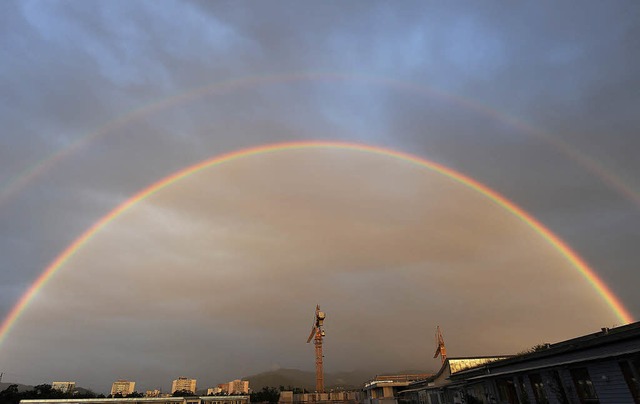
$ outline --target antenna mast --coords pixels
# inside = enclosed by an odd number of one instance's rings
[[[325,335],[325,332],[323,328],[323,322],[326,316],[324,312],[320,311],[319,305],[317,305],[311,332],[307,341],[308,344],[314,338],[315,352],[316,374],[316,392],[324,393],[323,359],[322,346],[323,339]]]

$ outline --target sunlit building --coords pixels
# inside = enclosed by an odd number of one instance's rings
[[[74,382],[64,381],[66,382],[52,382],[51,386],[53,387],[51,388],[60,391],[64,393],[70,393],[74,391],[75,389],[76,383]]]
[[[249,381],[245,381],[237,379],[228,383],[227,393],[232,394],[248,394],[249,392]]]
[[[185,377],[180,377],[174,381],[173,379],[171,392],[172,394],[178,391],[190,391],[194,393],[196,392],[196,379],[192,379]]]
[[[364,397],[363,404],[375,404],[388,403],[390,404],[397,403],[398,392],[406,388],[413,382],[426,379],[432,376],[432,374],[402,374],[398,375],[380,375],[375,377],[375,379],[368,382],[363,386]],[[324,401],[329,399],[320,395],[319,399],[314,401]]]
[[[499,360],[492,360],[471,366],[456,367],[454,362],[460,359],[448,358],[440,372],[433,377],[411,384],[399,393],[399,402],[409,404],[435,404],[471,402],[508,404],[517,403],[592,403],[605,404],[640,403],[640,322],[614,328],[603,328],[599,332],[552,344],[543,344],[530,352]]]
[[[120,393],[123,397],[129,395],[135,391],[135,382],[124,380],[118,380],[112,384],[111,393],[109,393],[113,396]]]
[[[213,392],[212,394],[222,393],[227,394],[249,394],[249,381],[245,381],[237,379],[227,383],[222,383],[217,385],[216,389],[208,389]]]

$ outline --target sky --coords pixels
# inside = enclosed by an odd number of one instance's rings
[[[542,342],[556,342],[624,323],[599,292],[553,243],[496,200],[432,167],[444,167],[482,184],[525,211],[581,257],[636,320],[640,315],[638,247],[640,240],[640,136],[640,51],[640,6],[634,1],[530,4],[389,2],[24,1],[5,1],[0,18],[0,316],[4,323],[44,270],[96,223],[101,223],[34,294],[0,340],[0,368],[6,381],[36,384],[68,379],[103,393],[119,377],[137,381],[137,389],[167,388],[177,376],[197,377],[199,388],[278,368],[314,369],[313,347],[306,343],[316,303],[326,312],[325,371],[370,370],[373,374],[408,369],[436,370],[434,331],[440,324],[450,356],[512,354]],[[163,187],[107,220],[99,221],[142,190],[185,168],[223,155],[267,144],[328,141],[325,147],[278,148],[209,165]],[[393,156],[395,152],[410,154],[428,165]],[[388,152],[374,153],[344,144],[371,146]]]

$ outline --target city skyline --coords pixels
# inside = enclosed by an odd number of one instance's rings
[[[74,380],[89,389],[111,384],[121,374],[146,389],[184,373],[205,380],[232,380],[271,369],[292,368],[313,371],[314,351],[305,345],[312,309],[318,303],[326,312],[325,371],[435,369],[433,331],[441,325],[450,355],[499,355],[621,324],[640,317],[638,254],[640,211],[639,115],[640,57],[633,40],[640,36],[640,6],[632,1],[606,5],[588,1],[578,10],[568,5],[425,5],[420,3],[224,4],[194,1],[168,2],[48,3],[8,1],[1,19],[0,81],[7,96],[0,103],[0,256],[0,373],[28,384],[51,380]]]

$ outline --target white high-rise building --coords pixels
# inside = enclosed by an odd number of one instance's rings
[[[171,393],[173,394],[174,392],[183,390],[190,391],[194,393],[196,392],[196,379],[192,379],[184,377],[179,377],[177,380],[173,380]]]

